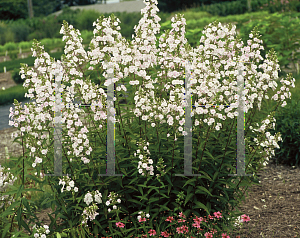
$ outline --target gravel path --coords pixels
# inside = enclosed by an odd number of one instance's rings
[[[136,1],[129,1],[116,3],[104,4],[97,4],[82,6],[71,6],[70,9],[74,10],[78,9],[83,10],[93,10],[97,11],[101,13],[105,13],[122,12],[126,12],[130,13],[135,12],[141,12],[142,9],[146,6],[144,2],[140,0]],[[63,12],[60,10],[50,15],[58,15]]]

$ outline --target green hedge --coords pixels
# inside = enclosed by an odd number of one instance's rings
[[[34,62],[36,58],[31,56],[23,59],[18,59],[11,61],[1,62],[0,65],[0,73],[3,73],[4,71],[4,66],[6,66],[6,70],[9,71],[11,71],[15,69],[20,69],[20,63],[28,64],[28,66],[34,66]],[[49,55],[57,60],[57,59],[61,59],[60,58],[63,53],[64,52],[56,52],[54,53],[50,53]]]
[[[25,98],[25,94],[27,91],[23,86],[22,84],[9,88],[4,90],[0,89],[0,105],[6,105],[14,103],[14,99],[18,100],[19,102],[25,99],[29,99],[27,98]]]

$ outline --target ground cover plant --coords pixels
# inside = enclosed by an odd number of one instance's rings
[[[213,174],[210,174],[214,181],[216,181],[215,179],[219,176],[215,174],[215,171],[209,171]],[[225,123],[224,126],[225,128],[229,130],[230,127],[230,124],[233,125],[232,123],[228,124]],[[132,209],[131,207],[131,214],[137,213],[137,212],[134,206]],[[182,155],[182,152],[180,148],[183,148],[182,142],[179,147],[175,147],[181,152]],[[174,184],[178,182],[179,184],[181,180],[179,179],[175,179],[175,177],[173,182]],[[221,135],[219,134],[215,131],[214,130],[212,134],[215,134],[211,137],[216,137],[214,136]],[[153,161],[158,161],[158,157],[155,156],[158,156],[154,154]],[[91,229],[94,231],[92,232],[96,232],[97,226],[91,227]],[[179,195],[175,193],[171,199],[171,197],[168,199],[175,200],[176,196],[174,195]],[[231,157],[233,156],[228,156],[227,158],[227,155],[225,160],[229,160],[228,161],[233,158]],[[151,148],[151,152],[152,150],[157,152],[157,148],[155,149],[156,148],[152,146]],[[222,174],[226,175],[228,172],[229,171],[225,169],[227,168],[223,168],[225,173]],[[123,167],[121,166],[124,165],[124,161],[126,161],[127,160],[123,160],[123,164],[121,163],[122,162],[122,158],[121,161],[119,161],[121,165],[120,167]],[[150,138],[152,136],[151,133],[152,132],[147,132],[147,134],[149,137]],[[119,187],[115,186],[114,188],[120,189],[115,191],[119,191],[123,190]],[[174,204],[173,202],[173,207],[174,209],[177,208],[176,203]],[[145,203],[141,205],[143,206],[141,207],[148,207],[144,205],[148,204],[146,203]],[[206,163],[207,167],[210,163],[208,161],[210,161],[206,158],[207,159],[207,165]],[[138,194],[140,193],[134,193],[136,194],[132,193],[138,197],[139,197]],[[216,193],[217,195],[219,191],[215,191],[217,192],[213,195],[217,196]],[[270,54],[272,58],[274,55],[273,53],[272,55],[272,51]],[[121,140],[123,138],[121,137],[119,138],[117,138],[117,140]],[[217,165],[213,168],[217,168],[219,164],[217,162]],[[119,170],[119,173],[122,172],[126,171],[125,170],[121,170],[120,172]],[[214,30],[214,27],[217,28],[217,25],[216,25],[212,27]],[[202,187],[208,187],[208,184],[207,184]],[[165,182],[169,182],[167,178],[165,181],[163,180]],[[57,188],[56,186],[57,192],[59,192],[58,186]],[[235,148],[233,147],[234,143],[231,144],[232,148]],[[234,166],[231,166],[231,169],[234,169]],[[105,192],[104,195],[105,194],[104,196],[105,198],[107,194]],[[67,26],[69,25],[65,26],[65,29],[69,27]],[[181,167],[179,166],[181,170],[183,169],[181,165]],[[104,149],[103,151],[101,151],[103,156]],[[179,172],[180,174],[179,170],[175,171],[178,173]],[[218,190],[217,185],[215,190]],[[151,129],[151,127],[149,127],[146,129]],[[246,162],[250,164],[250,161],[248,161]],[[174,164],[178,166],[180,164]],[[148,202],[149,204],[149,196],[148,198]],[[188,208],[188,206],[187,206],[183,208]],[[211,209],[209,210],[213,211],[215,210]],[[255,33],[254,31],[254,36],[256,36]],[[179,156],[176,158],[180,158],[180,156]],[[21,200],[25,202],[25,198],[24,200]],[[173,168],[171,165],[170,168]],[[150,193],[147,194],[150,196]],[[191,204],[189,204],[190,206],[191,209]],[[153,221],[153,218],[150,220]],[[135,139],[137,139],[137,135],[136,137]],[[203,150],[204,152],[204,148],[202,148]],[[24,162],[24,158],[23,156],[23,160]],[[148,178],[147,181],[144,182],[147,182],[148,182]],[[189,193],[187,190],[187,194]],[[221,164],[222,164],[223,160],[222,163],[220,160]],[[276,76],[272,75],[273,76],[275,77]],[[223,145],[221,146],[226,146],[224,145]],[[233,151],[235,150],[233,149],[232,149]],[[233,170],[230,171],[233,172]],[[144,183],[145,186],[146,183]],[[191,188],[187,189],[190,190],[190,189]],[[177,190],[182,190],[180,189],[179,189]],[[205,200],[204,197],[203,200]],[[216,202],[215,202],[216,204],[218,203]],[[205,204],[210,204],[208,203],[207,203]],[[126,217],[127,219],[129,218],[127,217]],[[195,139],[197,138],[196,136]],[[150,141],[152,142],[151,139]],[[82,195],[84,194],[83,192]],[[225,208],[224,205],[223,207]],[[226,223],[226,218],[225,221]],[[112,232],[111,229],[110,231]],[[219,25],[218,27],[220,27]],[[168,36],[170,36],[169,34]],[[233,119],[232,121],[234,121]],[[166,129],[165,127],[164,129]],[[146,133],[145,131],[144,133]],[[126,135],[125,133],[124,135]],[[179,136],[178,138],[180,138]],[[122,141],[124,141],[123,139]],[[136,141],[138,140],[134,140]],[[173,148],[175,148],[174,146]],[[158,182],[157,180],[156,182]],[[212,185],[211,183],[210,185]],[[230,195],[232,195],[231,193]],[[98,197],[97,199],[99,199]],[[182,213],[181,215],[183,215]],[[186,213],[185,215],[187,215]],[[136,224],[138,224],[137,222]],[[132,87],[131,88],[132,90]],[[176,140],[176,137],[175,138]],[[182,137],[181,138],[182,140]],[[249,151],[248,152],[249,154]],[[197,155],[196,156],[197,158]],[[254,166],[254,163],[253,164]],[[255,172],[255,169],[254,170]],[[172,174],[171,175],[172,177]],[[128,213],[128,210],[127,211]],[[130,214],[130,211],[129,212]],[[50,229],[51,231],[51,228]]]

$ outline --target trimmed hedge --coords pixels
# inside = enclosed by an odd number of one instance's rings
[[[0,64],[0,73],[3,73],[4,71],[4,66],[6,66],[6,70],[9,71],[11,71],[15,69],[20,69],[20,63],[23,63],[28,65],[29,66],[34,66],[34,63],[36,58],[31,56],[23,59],[18,59],[10,61],[2,62]],[[54,53],[49,53],[50,57],[57,59],[55,60],[60,59],[60,58],[63,53],[64,52],[56,52]]]

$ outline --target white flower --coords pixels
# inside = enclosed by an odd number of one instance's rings
[[[106,205],[109,206],[110,204],[109,200],[108,202],[107,200]]]
[[[73,180],[69,182],[69,186],[72,187],[74,187],[74,181]]]
[[[78,188],[76,186],[74,189],[75,192],[78,192]]]
[[[90,203],[93,202],[93,199],[91,194],[89,193],[87,193],[84,198],[84,203],[85,201],[88,206],[89,206]]]
[[[95,201],[98,203],[102,203],[102,198],[101,200],[102,195],[100,194],[95,194]]]
[[[2,90],[5,90],[5,87],[2,87]]]

